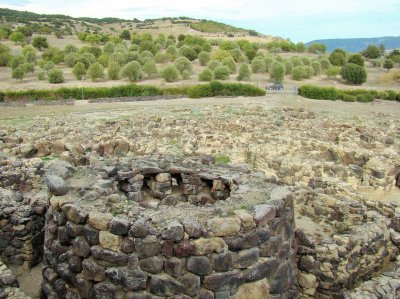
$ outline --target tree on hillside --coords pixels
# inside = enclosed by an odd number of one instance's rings
[[[214,76],[213,71],[207,68],[205,68],[199,75],[199,81],[203,81],[208,82],[213,80]]]
[[[48,79],[49,83],[55,84],[62,83],[64,82],[64,78],[63,73],[61,70],[55,68],[51,70],[50,70],[48,74]]]
[[[114,53],[115,48],[115,44],[111,42],[109,42],[105,44],[103,48],[103,52],[110,55]]]
[[[21,80],[22,82],[22,80],[25,76],[26,74],[24,69],[22,65],[20,66],[19,66],[12,70],[12,78],[18,80],[16,81]]]
[[[120,66],[117,62],[110,62],[108,66],[108,77],[112,80],[118,80],[121,67]]]
[[[75,45],[69,44],[65,46],[64,49],[65,54],[74,53],[78,52],[78,48]]]
[[[237,80],[240,81],[249,81],[251,77],[251,72],[250,68],[248,64],[242,64],[239,69],[239,73],[237,77]]]
[[[132,61],[125,65],[121,70],[121,76],[125,78],[128,78],[131,82],[135,82],[140,80],[142,77],[142,69],[140,63],[136,61]]]
[[[236,64],[233,58],[232,57],[229,57],[225,58],[221,61],[223,65],[227,66],[230,70],[230,73],[233,74],[236,72]]]
[[[198,57],[200,65],[204,66],[207,65],[207,64],[210,60],[210,56],[209,52],[203,51],[199,53]]]
[[[365,82],[366,82],[367,77],[367,73],[364,67],[352,63],[348,63],[343,67],[342,72],[342,77],[349,83],[355,84],[359,85]]]
[[[175,61],[174,63],[176,67],[179,71],[182,74],[185,70],[189,72],[192,72],[192,64],[189,59],[188,59],[185,57],[178,57]]]
[[[74,66],[77,61],[78,57],[79,56],[75,53],[68,53],[64,58],[64,62],[65,62],[67,66],[72,67]]]
[[[13,70],[15,69],[24,63],[25,59],[24,56],[20,55],[12,57],[9,63],[9,65]]]
[[[51,70],[55,68],[55,64],[51,61],[47,61],[44,65],[43,68],[47,73],[48,75],[50,71]]]
[[[30,63],[24,63],[22,66],[26,74],[30,72],[30,73],[34,73],[34,64]]]
[[[306,48],[304,44],[305,43],[299,42],[296,44],[296,52],[301,52],[299,53],[305,52]]]
[[[0,66],[7,66],[10,61],[12,58],[11,51],[9,47],[5,45],[0,44]]]
[[[252,68],[252,72],[254,73],[258,73],[259,75],[259,80],[258,84],[260,87],[261,75],[261,74],[266,72],[267,68],[265,62],[265,60],[261,57],[258,57],[254,58],[251,64]]]
[[[179,55],[185,57],[191,61],[195,60],[197,58],[197,54],[195,50],[192,47],[188,46],[184,45],[186,46],[182,46],[179,50]]]
[[[314,70],[314,75],[319,75],[321,72],[322,71],[321,64],[318,60],[314,60],[311,62],[311,66]]]
[[[330,63],[335,66],[343,66],[346,62],[346,53],[343,49],[337,48],[339,49],[336,49],[330,54],[329,59]]]
[[[24,42],[26,38],[24,34],[18,31],[16,31],[12,33],[9,37],[9,39],[15,43],[16,45]]]
[[[341,68],[336,66],[332,66],[328,67],[325,71],[326,76],[329,78],[335,78],[340,74],[341,70]]]
[[[130,40],[131,38],[131,34],[129,30],[123,30],[119,36],[122,39],[126,40]]]
[[[100,63],[96,62],[91,65],[90,66],[88,70],[88,74],[91,79],[94,82],[98,80],[96,79],[100,79],[104,78],[104,67]]]
[[[348,63],[352,63],[362,66],[364,66],[365,61],[364,60],[363,56],[360,54],[354,54],[350,56],[348,60]]]
[[[143,66],[143,71],[147,76],[148,78],[152,78],[156,76],[158,73],[157,67],[154,61],[152,60],[148,60]]]
[[[48,48],[49,45],[48,44],[47,38],[42,36],[37,36],[36,38],[35,36],[32,42],[32,45],[40,51],[44,48]]]
[[[73,71],[73,73],[77,80],[83,80],[82,78],[86,75],[87,71],[87,70],[84,63],[80,62],[77,62],[74,66]]]
[[[387,69],[387,71],[388,71],[394,67],[394,62],[390,59],[385,59],[384,63],[383,64],[383,68]]]
[[[364,57],[371,59],[376,59],[381,57],[382,53],[380,48],[374,45],[369,45],[366,50],[365,49],[362,53]]]
[[[23,54],[26,62],[29,63],[34,63],[36,62],[36,58],[37,50],[30,46],[25,46],[23,49]]]
[[[214,69],[214,78],[217,80],[225,80],[229,79],[230,71],[229,67],[228,67],[224,65],[220,65]]]
[[[322,54],[326,53],[327,48],[326,45],[318,43],[313,43],[315,44],[311,44],[308,48],[308,52],[311,53],[318,54]]]
[[[291,61],[287,60],[288,61],[284,61],[285,69],[285,74],[287,75],[291,75],[293,71],[293,63]]]
[[[179,72],[175,65],[171,64],[172,65],[168,65],[162,69],[161,74],[163,78],[164,78],[166,82],[173,82],[178,80],[179,76]]]

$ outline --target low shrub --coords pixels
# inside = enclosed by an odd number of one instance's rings
[[[364,67],[361,66],[357,64],[351,63],[347,63],[347,64],[343,66],[342,72],[342,76],[344,80],[349,83],[360,85],[366,82],[367,78],[367,73]]]
[[[335,88],[331,87],[324,87],[309,85],[304,85],[299,88],[299,95],[308,98],[315,99],[336,100],[340,100],[348,102],[371,102],[376,99],[395,101],[393,100],[400,101],[400,92],[396,92],[391,90],[384,91],[379,92],[375,90],[357,89],[350,90],[350,89],[343,90],[339,90]]]
[[[132,97],[141,96],[188,96],[192,98],[223,96],[261,96],[265,95],[265,91],[253,85],[236,83],[221,83],[216,81],[209,83],[191,87],[187,86],[171,87],[161,88],[156,86],[131,84],[121,86],[107,87],[65,87],[57,89],[45,90],[8,91],[4,91],[3,99],[8,101],[19,100],[30,100],[45,99],[49,100],[64,99],[81,99],[83,93],[85,98],[89,99],[104,98]]]
[[[191,98],[211,97],[220,96],[262,96],[266,94],[265,90],[259,88],[253,85],[248,84],[234,83],[222,83],[217,81],[213,81],[213,82],[206,84],[199,85],[192,87],[188,89],[188,96]]]
[[[321,87],[309,85],[304,85],[299,88],[299,94],[304,97],[314,99],[335,100],[336,100],[338,96],[337,91],[335,88],[331,87]]]

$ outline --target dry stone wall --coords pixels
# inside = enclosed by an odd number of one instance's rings
[[[19,288],[19,284],[17,279],[10,269],[9,270],[5,264],[0,260],[0,299],[30,299],[30,297],[25,295]]]
[[[298,245],[298,265],[299,273],[298,280],[301,291],[301,298],[342,298],[346,292],[361,283],[378,275],[392,264],[399,252],[400,236],[395,229],[400,230],[397,214],[399,203],[387,201],[367,206],[366,201],[362,196],[355,196],[351,197],[345,193],[348,189],[319,179],[310,181],[310,189],[295,191],[295,198],[297,205],[296,209],[299,214],[310,217],[321,223],[329,223],[330,230],[323,236],[307,233],[298,229],[296,233]]]
[[[36,188],[41,188],[41,176],[43,163],[39,158],[32,161],[24,162],[19,160],[13,161],[9,161],[2,166],[2,172],[0,178],[0,257],[8,264],[23,266],[28,269],[41,261],[43,254],[42,246],[44,238],[44,216],[47,206],[47,196],[46,192],[42,192]]]
[[[56,194],[50,199],[50,207],[46,217],[46,224],[44,252],[45,260],[43,272],[44,280],[42,289],[47,298],[231,298],[246,298],[253,293],[256,298],[295,298],[297,290],[294,239],[294,214],[292,193],[289,188],[266,183],[264,174],[244,169],[160,160],[120,160],[117,165],[99,159],[91,165],[75,170],[85,175],[65,181],[69,191]],[[94,193],[108,195],[93,201]],[[82,186],[82,180],[93,182],[92,186]],[[114,210],[120,204],[126,208]],[[108,205],[111,197],[115,205]]]

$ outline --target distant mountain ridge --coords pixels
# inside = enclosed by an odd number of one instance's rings
[[[400,36],[396,37],[392,36],[385,36],[387,37],[365,38],[357,38],[335,39],[330,39],[316,40],[306,43],[306,47],[314,43],[319,43],[327,45],[327,51],[330,52],[337,48],[341,48],[349,52],[358,52],[362,51],[368,47],[368,45],[374,45],[379,46],[383,44],[387,50],[393,49],[400,48]]]

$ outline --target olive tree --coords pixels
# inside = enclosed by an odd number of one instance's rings
[[[34,36],[32,43],[33,47],[37,48],[40,52],[43,48],[48,48],[49,45],[46,37],[40,36],[36,36],[35,38]]]
[[[394,62],[390,59],[386,59],[383,64],[383,68],[387,69],[387,71],[388,71],[394,67]]]
[[[82,80],[82,78],[86,75],[87,71],[87,70],[84,63],[80,62],[78,62],[74,65],[73,72],[73,73],[77,80]]]
[[[343,66],[346,62],[346,53],[343,49],[337,48],[339,49],[335,49],[329,56],[329,60],[332,65],[337,66]]]
[[[251,77],[251,72],[250,68],[248,64],[242,64],[239,68],[239,73],[237,77],[237,80],[240,81],[249,81]]]
[[[155,77],[158,73],[157,67],[154,61],[152,60],[148,60],[143,66],[143,71],[147,76],[149,78]]]
[[[48,79],[49,83],[55,84],[62,83],[64,82],[64,78],[63,73],[61,70],[54,68],[50,70],[48,74]]]
[[[213,71],[207,68],[205,68],[199,75],[199,81],[203,81],[208,82],[213,80],[214,76]]]
[[[364,66],[365,61],[364,60],[363,56],[360,54],[354,54],[350,56],[348,60],[348,63],[352,63],[362,66]]]
[[[229,79],[230,71],[230,70],[227,66],[223,65],[219,66],[214,69],[214,78],[217,80],[225,80]]]
[[[192,72],[192,64],[190,60],[188,58],[184,57],[179,57],[175,60],[174,64],[178,70],[181,74],[185,71]]]
[[[134,82],[139,81],[142,77],[142,68],[139,62],[135,61],[132,61],[127,64],[121,69],[121,76],[128,79],[132,82]]]
[[[276,83],[282,83],[284,78],[285,72],[285,67],[283,63],[276,61],[273,63],[272,63],[269,69],[270,78]]]
[[[259,80],[258,84],[260,87],[261,75],[261,74],[266,72],[267,68],[265,61],[265,59],[261,57],[255,57],[252,62],[251,64],[253,73],[258,73],[259,75]]]
[[[88,70],[88,74],[92,81],[94,82],[98,80],[104,78],[104,67],[100,63],[96,62],[91,65],[90,66]]]
[[[110,62],[108,66],[108,77],[112,80],[118,80],[120,71],[121,69],[120,65],[116,62]]]
[[[26,73],[22,65],[20,66],[19,66],[12,70],[12,78],[15,79],[17,80],[15,81],[21,80],[21,82],[24,77],[25,77]]]
[[[207,64],[210,60],[210,53],[205,51],[201,51],[198,56],[199,61],[200,65],[204,66],[207,65]]]
[[[178,80],[179,78],[179,72],[175,65],[171,64],[163,68],[161,72],[161,76],[163,77],[166,82],[173,82]]]

